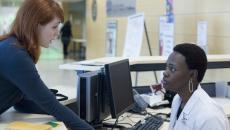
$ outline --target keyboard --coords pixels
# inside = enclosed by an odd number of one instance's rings
[[[158,130],[159,127],[163,124],[164,120],[160,117],[155,115],[150,115],[152,116],[144,117],[146,118],[136,123],[131,129],[132,130]]]

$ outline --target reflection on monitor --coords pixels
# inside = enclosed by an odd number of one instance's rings
[[[116,62],[110,63],[105,65],[105,76],[107,85],[106,86],[108,87],[110,94],[110,104],[112,118],[118,118],[120,115],[129,110],[133,107],[134,103],[132,87],[130,71],[128,58],[124,60],[121,60]]]

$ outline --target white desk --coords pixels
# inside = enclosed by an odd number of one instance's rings
[[[62,94],[68,97],[68,100],[62,101],[61,100],[61,104],[66,105],[70,104],[71,103],[76,102],[77,92],[77,88],[76,87],[72,87],[60,86],[54,86],[56,87],[52,87],[50,88],[58,90],[58,93]]]
[[[129,114],[125,114],[120,117],[118,121],[119,123],[117,124],[122,123],[128,123],[133,125],[140,120],[144,118],[144,116],[139,115],[135,114],[127,113]],[[230,99],[226,98],[213,98],[224,110],[224,111],[227,116],[229,120],[229,124],[230,122]],[[147,108],[147,111],[152,114],[163,113],[168,114],[166,113],[170,113],[171,109],[169,108],[158,109],[152,110],[154,109]],[[169,122],[164,122],[162,126],[158,129],[161,130],[168,130],[169,124]],[[116,119],[110,119],[110,120],[106,122],[109,123],[114,124],[115,120]],[[126,127],[130,127],[129,125],[125,125]]]
[[[230,122],[230,99],[228,98],[219,98],[215,97],[217,98],[213,98],[219,105],[223,107],[225,113],[229,119]],[[54,87],[59,90],[59,92],[69,96],[69,98],[71,101],[75,101],[76,99],[76,88],[70,88],[62,86],[57,86],[59,87]],[[128,113],[129,119],[125,119],[125,118],[127,115],[128,114],[124,114],[119,120],[120,123],[129,123],[134,125],[135,123],[139,121],[139,120],[144,118],[144,116],[141,116],[136,114],[132,114]],[[153,110],[149,108],[146,110],[152,114],[161,113],[168,113],[172,110],[170,108],[158,109]],[[169,125],[169,123],[168,122],[164,122],[164,123],[160,128],[159,130],[167,130]],[[115,121],[115,119],[113,119],[106,122],[109,123],[113,124]],[[129,120],[131,119],[132,121]],[[126,126],[129,127],[131,126]]]
[[[137,71],[135,72],[141,71],[160,71],[165,70],[167,57],[161,56],[142,56],[138,57],[133,57],[129,58],[130,70],[131,71]],[[82,73],[86,71],[95,71],[100,70],[103,66],[104,64],[109,63],[123,59],[126,59],[123,57],[105,57],[101,58],[77,62],[74,62],[66,64],[60,65],[59,66],[60,69],[73,70],[74,70],[78,73],[76,74]],[[207,68],[210,69],[229,68],[230,68],[230,55],[209,55],[207,56],[208,60],[208,63]],[[156,73],[154,72],[155,80],[156,81],[158,81]],[[137,84],[137,75],[136,78],[136,83],[134,84]]]
[[[53,120],[53,118],[52,116],[37,114],[25,114],[16,112],[12,109],[9,110],[1,115],[0,118],[0,130],[3,130],[9,122],[15,121],[18,120],[31,122],[36,123],[45,123],[49,121]],[[119,118],[119,123],[129,123],[133,125],[141,119],[145,118],[144,117],[136,114],[126,113]],[[71,101],[76,100],[75,94],[74,93],[76,92],[75,88],[70,88],[62,86],[57,86],[59,87],[55,87],[55,89],[58,89],[60,93],[64,94],[69,96],[69,98]],[[214,100],[222,106],[226,114],[229,118],[230,120],[230,99],[222,98],[213,98]],[[152,114],[161,113],[169,113],[171,110],[168,108],[161,109],[157,110],[148,109],[146,110]],[[169,123],[168,122],[164,122],[162,126],[161,126],[159,130],[167,130],[169,125]],[[67,130],[63,123],[62,127],[56,128],[52,130]],[[113,118],[112,120],[108,120],[107,123],[109,123],[113,124],[115,121]],[[126,119],[127,115],[129,118]],[[130,127],[129,125],[126,127]]]
[[[165,65],[167,58],[168,57],[158,56],[142,56],[138,57],[135,57],[129,58],[130,66],[131,71],[150,71],[163,70],[165,69]],[[96,59],[82,61],[80,62],[76,62],[65,64],[59,66],[60,69],[72,70],[81,71],[94,71],[98,70],[103,67],[104,64],[109,63],[123,59],[126,59],[123,57],[105,57]],[[230,68],[230,55],[209,55],[207,56],[208,60],[208,69],[225,68]]]
[[[123,114],[119,117],[117,124],[123,126],[127,128],[129,128],[136,124],[139,121],[145,118],[145,115],[136,114],[127,112]],[[167,114],[171,111],[170,108],[165,108],[157,110],[152,110],[154,109],[147,108],[147,111],[150,113],[154,115],[158,113],[163,113]],[[160,130],[168,130],[169,124],[169,122],[165,122],[165,120],[159,129]],[[111,119],[110,115],[107,119],[105,119],[104,123],[114,124],[116,120],[117,119]]]
[[[130,67],[131,71],[149,71],[164,70],[165,68],[167,57],[157,56],[143,56],[139,57],[129,58]],[[100,58],[96,59],[70,63],[61,65],[58,67],[61,69],[80,71],[95,71],[100,70],[103,66],[104,64],[109,63],[123,59],[126,59],[123,57],[103,57],[105,58]],[[208,69],[226,68],[230,68],[230,55],[209,55],[207,56],[208,60]],[[226,101],[227,102],[229,101],[227,104],[230,104],[229,99],[220,99],[222,102],[219,101],[219,99],[215,99],[218,103],[222,103],[224,104],[220,104],[224,109],[225,112],[228,117],[230,117],[230,105],[226,105]]]
[[[34,123],[43,124],[50,121],[54,120],[54,118],[52,116],[40,114],[28,114],[16,112],[13,108],[10,108],[9,110],[5,112],[1,115],[0,116],[0,130],[4,130],[10,122],[17,121],[23,121],[30,122]],[[57,87],[53,87],[53,89],[57,89],[59,91],[57,92],[65,95],[68,96],[68,100],[62,101],[60,102],[64,105],[70,104],[71,103],[76,102],[76,90],[77,92],[76,88],[71,87],[59,86],[55,86]],[[54,128],[51,130],[68,130],[62,122],[60,122],[61,126],[59,127]]]
[[[34,123],[43,124],[48,122],[54,120],[54,118],[52,116],[40,114],[29,114],[19,113],[17,112],[12,108],[7,111],[8,112],[3,113],[0,117],[0,130],[4,130],[10,122],[17,121],[24,121]],[[67,130],[67,129],[63,123],[61,122],[59,123],[62,124],[58,127],[52,128],[52,130]]]

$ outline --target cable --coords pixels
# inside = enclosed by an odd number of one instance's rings
[[[120,117],[118,117],[115,122],[111,130],[113,130],[113,128],[117,125],[118,119]]]
[[[133,123],[137,123],[135,122],[129,117],[126,118],[128,119]],[[133,117],[132,116],[132,118],[133,118]]]
[[[164,121],[169,122],[170,122],[170,118],[169,120],[170,116],[170,113],[158,113],[155,115],[161,117]]]

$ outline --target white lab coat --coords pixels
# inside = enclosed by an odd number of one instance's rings
[[[178,94],[174,97],[172,104],[172,108],[170,120],[169,130],[230,130],[229,125],[228,119],[227,119],[226,115],[221,107],[212,99],[211,99],[205,91],[199,85],[198,88],[192,95],[184,107],[177,121],[177,114],[179,107],[181,103],[181,99]]]

